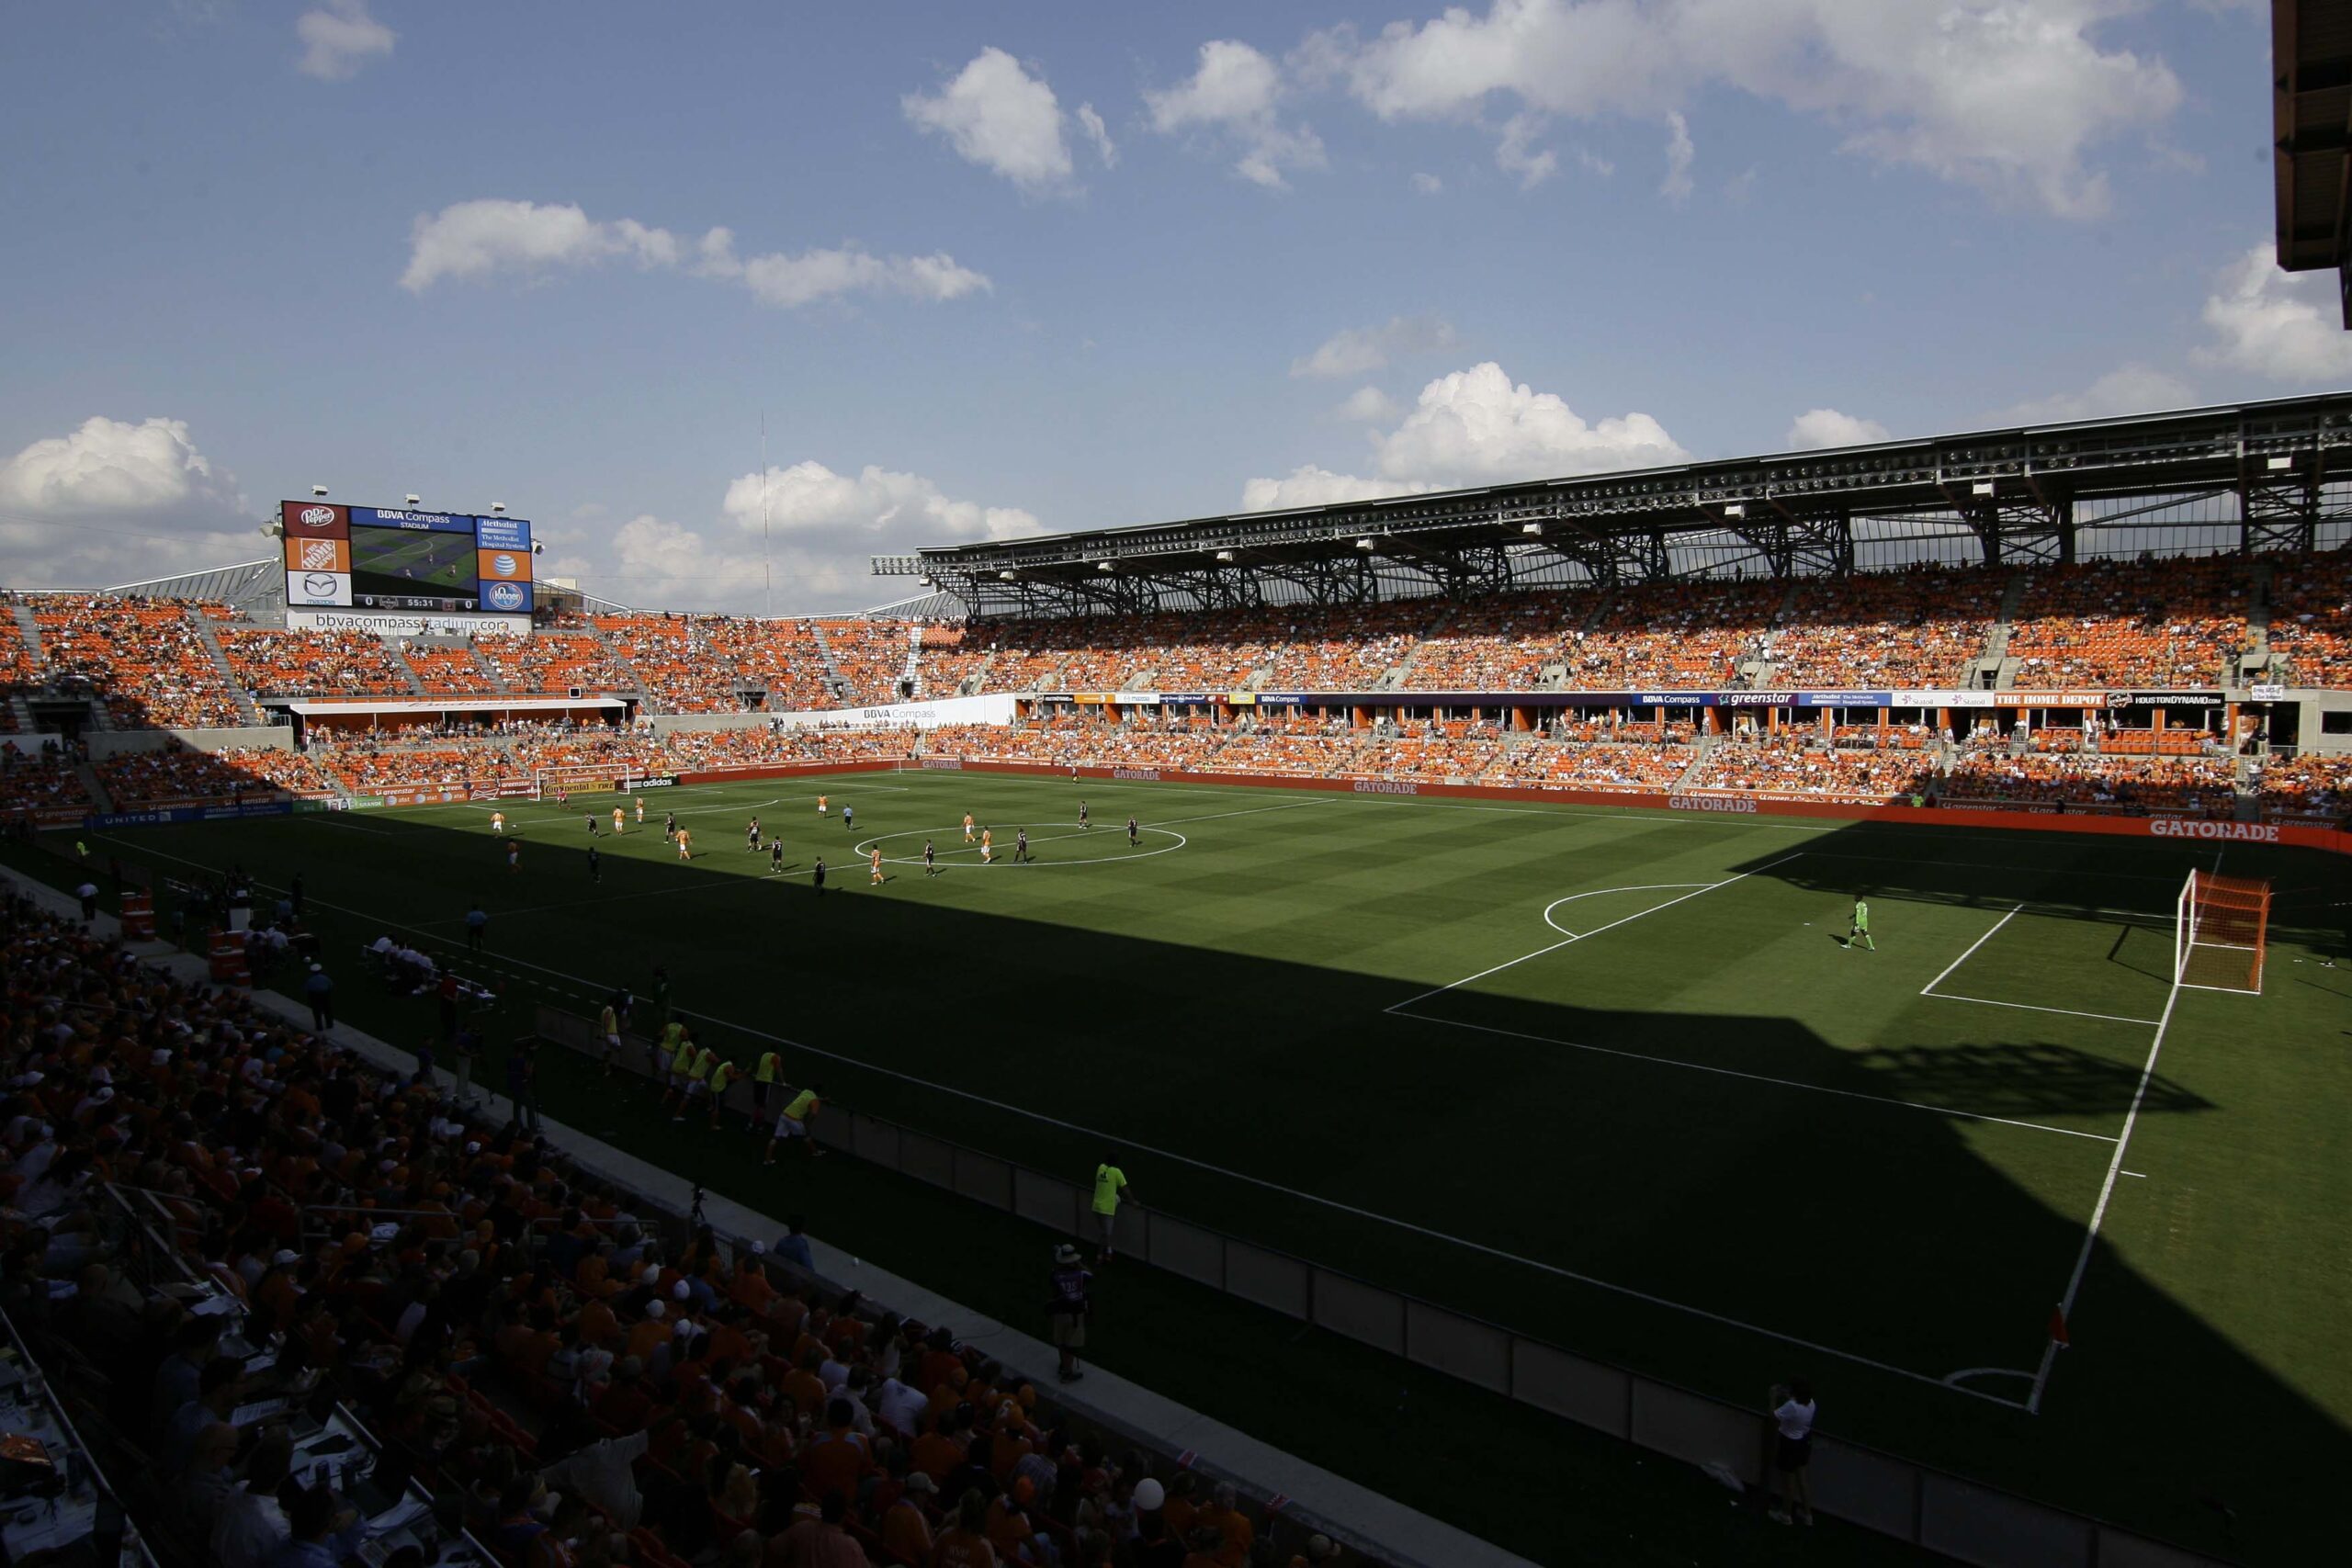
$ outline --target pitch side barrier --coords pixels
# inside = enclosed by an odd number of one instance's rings
[[[1412,780],[1351,779],[1190,771],[1166,768],[1080,764],[1078,777],[1113,782],[1181,783],[1357,795],[1511,801],[1738,816],[1760,816],[1950,828],[1953,826],[2146,839],[2258,842],[2352,854],[2352,831],[2301,823],[2220,821],[2169,811],[2132,817],[2086,809],[1951,802],[1917,807],[1856,794],[1805,800],[1712,792],[1594,791],[1536,785],[1477,785]],[[686,773],[675,776],[681,785],[876,771],[880,766],[907,771],[950,771],[1067,778],[1074,771],[1067,765],[925,757],[891,762],[880,760]]]
[[[1768,1483],[1772,1426],[1764,1414],[1521,1334],[1509,1328],[1158,1210],[1123,1202],[1114,1223],[1120,1255],[1691,1465],[1725,1467],[1754,1494]],[[1811,1468],[1814,1506],[1853,1523],[1984,1568],[2207,1568],[2214,1561],[2105,1522],[1834,1437],[1817,1436]],[[1092,1189],[830,1100],[810,1132],[826,1147],[1074,1238],[1090,1232]],[[602,1062],[606,1043],[593,1020],[544,1002],[536,1007],[536,1035]],[[1227,1481],[1272,1513],[1285,1506],[1207,1455],[1178,1461]],[[1294,1508],[1289,1516],[1382,1561],[1395,1556],[1334,1521],[1305,1518]],[[620,1056],[624,1071],[646,1078],[653,1043],[630,1032]],[[1174,1447],[1163,1435],[1137,1432],[1130,1436],[1164,1454]],[[744,1089],[721,1102],[728,1111],[745,1111],[748,1081]]]

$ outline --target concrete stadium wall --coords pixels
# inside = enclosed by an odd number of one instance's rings
[[[644,716],[653,733],[664,737],[675,733],[704,733],[765,728],[773,716],[763,712],[741,712],[738,713]]]
[[[232,748],[293,750],[293,733],[290,727],[237,727],[232,728],[85,732],[85,739],[93,761],[165,749],[175,739],[193,750],[210,751]]]
[[[1720,1464],[1752,1487],[1766,1480],[1770,1426],[1763,1413],[1662,1382],[1131,1201],[1117,1215],[1117,1249],[1168,1271],[1694,1466]],[[2221,1568],[2210,1559],[2062,1508],[2057,1508],[1826,1435],[1816,1440],[1811,1484],[1819,1510],[1983,1568]],[[816,1121],[812,1134],[825,1146],[1044,1225],[1061,1236],[1091,1235],[1091,1189],[865,1113],[835,1107]],[[543,1004],[537,1012],[538,1036],[601,1060],[604,1043],[591,1020]],[[642,1074],[650,1045],[633,1036],[622,1052],[629,1071]]]

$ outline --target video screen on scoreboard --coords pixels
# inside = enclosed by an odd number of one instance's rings
[[[351,586],[354,604],[383,608],[452,610],[474,610],[478,605],[480,594],[476,568],[478,551],[473,532],[415,531],[354,525],[351,530]]]
[[[527,615],[536,607],[531,524],[517,518],[351,506],[315,501],[281,502],[288,607],[343,606],[384,611]]]

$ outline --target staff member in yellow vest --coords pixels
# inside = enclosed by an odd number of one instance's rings
[[[763,1163],[774,1165],[779,1142],[800,1141],[807,1150],[806,1157],[821,1157],[824,1152],[815,1145],[810,1127],[821,1109],[821,1085],[811,1085],[794,1095],[782,1111],[767,1147]]]
[[[721,1058],[711,1072],[709,1087],[711,1105],[708,1127],[714,1132],[719,1130],[721,1111],[726,1095],[732,1082],[741,1075],[741,1070],[731,1058]]]
[[[669,1061],[667,1081],[662,1100],[663,1107],[669,1105],[673,1098],[683,1100],[689,1072],[692,1066],[696,1046],[690,1031],[681,1026],[675,1049]]]
[[[666,1091],[670,1082],[672,1063],[686,1032],[686,1026],[680,1021],[673,1019],[664,1024],[658,1037],[650,1046],[651,1077]]]
[[[718,1063],[717,1054],[707,1046],[697,1046],[686,1068],[685,1093],[673,1122],[684,1122],[700,1099],[708,1093],[710,1077]]]
[[[1118,1167],[1107,1161],[1098,1165],[1094,1179],[1093,1211],[1101,1245],[1100,1258],[1106,1260],[1114,1256],[1115,1216],[1123,1196],[1130,1187],[1128,1179]]]
[[[617,1010],[609,999],[601,1010],[599,1017],[599,1031],[604,1040],[604,1072],[605,1077],[611,1077],[616,1072],[621,1046],[621,1025]]]
[[[756,1138],[768,1124],[768,1102],[771,1087],[781,1081],[781,1059],[779,1054],[772,1050],[761,1054],[752,1076],[752,1107],[749,1129],[750,1134]]]

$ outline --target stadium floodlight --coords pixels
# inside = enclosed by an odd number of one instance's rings
[[[1972,486],[1972,493],[1976,496],[1992,496],[1996,487],[1991,479],[1974,481]]]
[[[2273,457],[2267,459],[2267,468],[2271,471],[2286,470],[2291,468],[2293,459],[2290,457]]]
[[[1220,549],[1216,551],[1214,558],[1218,562],[1228,563],[1235,559],[1235,553],[1229,549]]]
[[[1732,502],[1724,506],[1724,516],[1728,519],[1743,519],[1746,514],[1746,509],[1743,503]]]
[[[1363,551],[1372,551],[1374,547],[1374,541],[1369,536],[1356,538],[1354,547]]]
[[[1539,522],[1530,522],[1523,525],[1521,531],[1523,536],[1540,536],[1544,531],[1543,525]]]
[[[421,497],[413,493],[405,495],[405,503],[413,507],[421,504]]]
[[[504,503],[500,502],[492,502],[491,508],[492,513],[495,514],[503,514],[506,510]]]
[[[1017,573],[1011,570],[1003,570],[998,575],[1001,581],[1010,582],[1017,581]]]
[[[311,488],[311,493],[315,497],[323,497],[329,493],[328,486],[314,484]]]
[[[1100,560],[1095,563],[1096,569],[1101,571],[1109,572],[1114,570],[1113,561],[1107,560]]]

